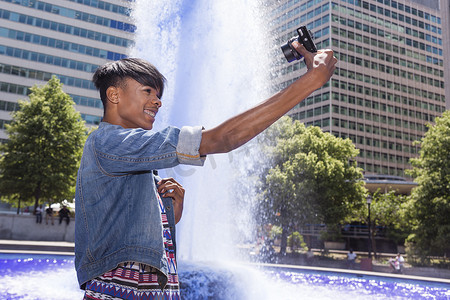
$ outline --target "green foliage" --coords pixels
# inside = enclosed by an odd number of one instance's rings
[[[411,214],[417,221],[413,234],[408,239],[410,246],[415,248],[414,252],[418,255],[420,260],[425,261],[427,256],[432,255],[450,255],[450,153],[450,111],[445,111],[442,117],[435,119],[436,123],[434,126],[428,125],[429,130],[425,135],[420,144],[421,148],[419,157],[411,160],[413,167],[410,173],[415,179],[418,185],[413,191],[411,197],[413,202],[411,208]]]
[[[265,132],[265,135],[269,136],[268,140],[273,139],[265,149],[268,160],[272,162],[272,167],[262,173],[262,182],[263,198],[260,208],[268,217],[267,221],[282,226],[284,231],[291,231],[299,226],[308,222],[323,223],[333,226],[341,222],[355,209],[359,208],[363,203],[362,199],[365,192],[362,179],[362,171],[353,160],[359,152],[354,146],[349,139],[344,140],[323,132],[317,127],[306,127],[298,121],[293,121],[288,117],[284,117]]]
[[[335,226],[331,228],[327,228],[326,232],[325,230],[320,232],[320,239],[323,241],[327,241],[340,242],[344,241],[340,228]]]
[[[19,101],[20,110],[14,113],[12,123],[6,128],[9,135],[9,141],[0,146],[0,150],[3,154],[0,161],[0,193],[7,196],[11,199],[17,198],[27,201],[34,199],[36,208],[40,199],[53,199],[61,201],[65,198],[72,199],[73,195],[77,168],[81,157],[82,149],[86,136],[86,128],[79,114],[73,107],[74,103],[70,97],[62,91],[61,84],[57,78],[53,77],[44,87],[35,86],[31,88],[30,101]]]
[[[410,210],[411,202],[408,196],[400,195],[396,195],[394,190],[384,194],[379,188],[372,196],[372,201],[370,206],[371,224],[371,236],[373,251],[377,257],[377,241],[376,237],[378,232],[376,227],[383,227],[387,228],[387,237],[392,240],[398,245],[403,245],[407,237],[412,231],[413,223],[413,219],[410,214]],[[365,200],[364,205],[359,209],[354,211],[353,215],[347,219],[347,223],[358,222],[368,224],[368,207]]]
[[[284,211],[285,216],[281,213],[281,217],[287,217],[295,220],[291,222],[294,226],[297,221],[308,222],[319,222],[332,225],[340,223],[356,207],[360,207],[364,193],[361,169],[357,168],[356,163],[352,160],[358,153],[351,141],[337,138],[330,134],[322,132],[319,127],[311,127],[305,128],[304,124],[297,121],[293,122],[286,116],[275,129],[282,129],[277,135],[277,142],[273,150],[273,160],[275,164],[269,171],[265,179],[267,200],[271,203],[276,212]]]
[[[372,200],[370,208],[371,216],[371,229],[374,236],[376,236],[376,226],[388,227],[387,235],[399,245],[403,245],[406,238],[411,232],[413,224],[411,222],[411,216],[409,215],[409,211],[411,203],[408,197],[401,195],[397,195],[392,190],[387,193],[383,193],[379,188],[372,196]],[[363,205],[360,209],[355,211],[354,214],[347,219],[348,224],[355,221],[368,224],[368,205]]]
[[[270,230],[269,234],[269,238],[272,240],[276,239],[277,238],[281,237],[282,231],[283,231],[281,227],[273,225]]]
[[[397,243],[397,245],[404,245],[407,238],[411,233],[415,224],[415,220],[411,213],[412,202],[410,198],[406,196],[398,195],[391,201],[390,206],[394,206],[392,211],[391,218],[386,224],[388,228],[387,237]]]
[[[308,250],[307,245],[304,241],[304,239],[302,235],[297,231],[295,232],[293,232],[287,239],[287,245],[293,250],[301,250],[306,251]]]

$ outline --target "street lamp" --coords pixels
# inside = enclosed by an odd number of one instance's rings
[[[366,199],[368,207],[368,244],[368,258],[371,259],[372,257],[372,249],[371,232],[371,222],[370,211],[370,207],[372,200],[372,196],[369,194]]]

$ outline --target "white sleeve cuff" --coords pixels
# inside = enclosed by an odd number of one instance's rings
[[[180,164],[184,164],[201,166],[205,163],[206,156],[200,156],[199,151],[200,144],[202,136],[203,127],[199,126],[192,127],[190,126],[185,126],[181,128],[179,135],[178,142],[176,149],[177,154]]]

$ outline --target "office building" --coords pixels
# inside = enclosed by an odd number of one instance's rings
[[[110,60],[116,60],[127,56],[127,49],[133,42],[135,27],[129,20],[129,0],[42,0],[0,0],[0,139],[4,140],[8,138],[3,126],[11,120],[10,112],[18,109],[17,99],[26,99],[30,87],[36,84],[43,85],[55,74],[61,81],[65,92],[72,96],[78,110],[88,125],[98,124],[103,113],[102,105],[97,92],[91,81],[92,74],[98,66]]]
[[[450,1],[441,1],[440,9],[442,16],[442,23],[443,45],[443,52],[444,58],[450,57]],[[444,82],[448,82],[445,86],[446,104],[446,110],[450,110],[450,84],[448,84],[450,81],[450,64],[446,59],[444,66],[444,78],[445,78]]]
[[[357,161],[368,176],[374,174],[406,177],[404,170],[410,168],[409,159],[417,156],[419,148],[413,142],[421,139],[426,131],[426,125],[442,114],[449,105],[449,94],[445,98],[444,69],[448,70],[448,61],[444,64],[444,53],[448,53],[443,45],[448,42],[448,19],[440,9],[440,0],[423,1],[393,0],[364,1],[360,0],[285,0],[273,7],[271,27],[277,37],[276,43],[280,45],[296,34],[296,28],[306,24],[314,34],[318,48],[332,48],[339,60],[335,74],[327,85],[318,90],[289,113],[292,117],[310,125],[320,126],[323,130],[343,138],[350,138],[360,151]],[[281,55],[275,63],[276,75],[274,79],[276,90],[284,88],[299,76],[299,69],[305,70],[303,62],[288,63]]]

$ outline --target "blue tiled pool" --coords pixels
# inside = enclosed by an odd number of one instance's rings
[[[385,277],[360,275],[291,269],[269,268],[260,269],[229,263],[213,266],[207,263],[190,263],[180,262],[179,271],[183,299],[306,299],[422,299],[450,299],[450,284],[413,280],[403,280]],[[75,274],[73,256],[58,256],[15,254],[0,254],[0,299],[56,299],[60,300],[69,299],[82,299],[83,293],[78,287]]]

